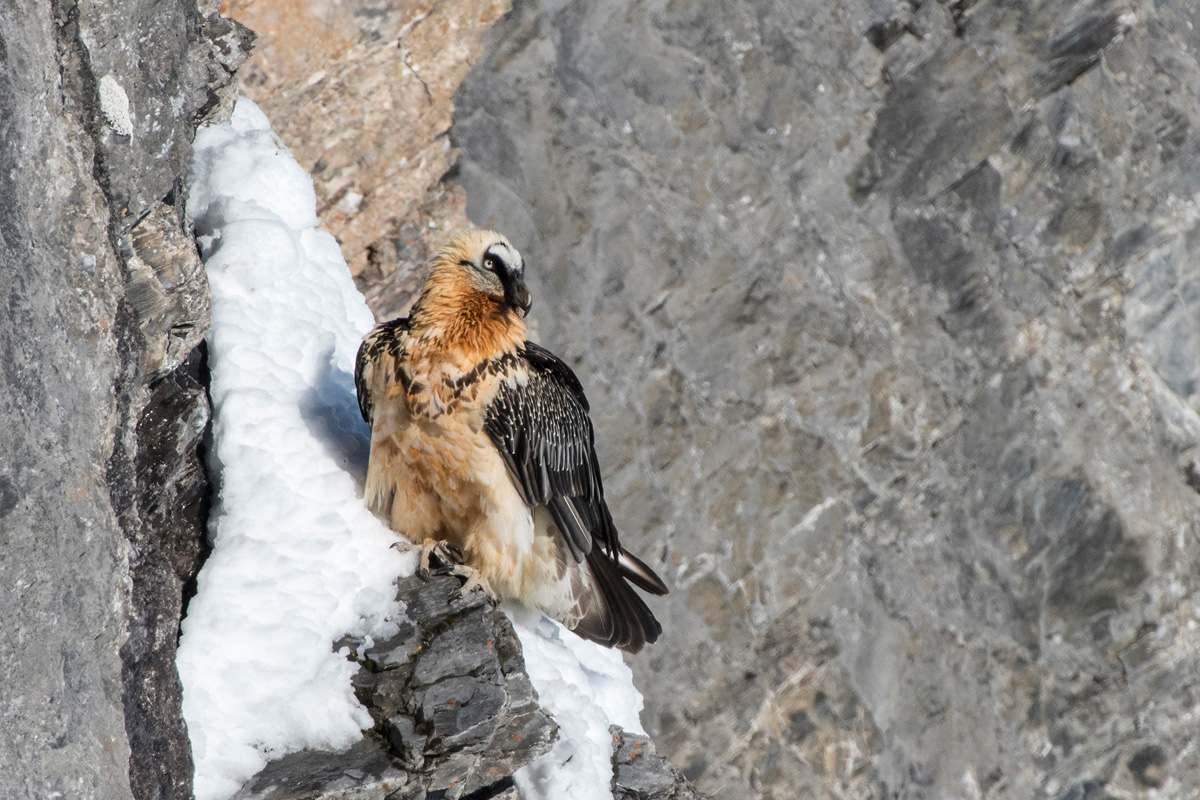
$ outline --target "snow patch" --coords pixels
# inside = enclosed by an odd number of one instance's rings
[[[195,222],[211,288],[212,328],[208,337],[214,411],[212,469],[220,484],[209,527],[214,549],[198,578],[199,590],[184,621],[177,663],[184,692],[183,711],[193,743],[196,800],[219,800],[232,794],[272,758],[304,748],[339,749],[354,743],[373,721],[352,693],[351,678],[358,667],[330,647],[344,633],[385,636],[395,614],[393,579],[413,569],[412,559],[388,547],[396,538],[358,499],[369,434],[357,410],[351,371],[358,344],[374,323],[330,234],[317,231],[312,181],[272,134],[265,116],[250,101],[240,101],[230,125],[201,129],[196,136],[188,209]]]
[[[505,608],[523,647],[527,672],[545,710],[549,711],[560,726],[560,739],[548,754],[518,771],[514,777],[521,797],[530,800],[612,800],[612,738],[608,727],[615,723],[629,732],[644,734],[639,717],[644,700],[632,682],[632,674],[619,652],[581,639],[557,622],[536,611],[522,608]]]

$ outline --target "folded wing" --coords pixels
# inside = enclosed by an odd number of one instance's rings
[[[620,547],[617,531],[606,503],[594,446],[594,435],[582,386],[569,367],[547,350],[528,342],[521,353],[528,367],[528,379],[523,385],[504,381],[486,411],[484,429],[500,453],[519,493],[531,510],[544,505],[576,565],[580,565],[582,585],[588,587],[589,601],[579,603],[586,611],[574,630],[598,642],[636,652],[643,644],[657,640],[662,628],[627,580],[652,594],[666,594],[666,586],[649,567]]]

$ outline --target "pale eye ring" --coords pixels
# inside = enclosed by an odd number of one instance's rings
[[[485,270],[495,272],[498,270],[499,264],[498,260],[494,256],[488,255],[484,257],[482,264]]]

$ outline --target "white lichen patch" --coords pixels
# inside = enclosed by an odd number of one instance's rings
[[[101,78],[99,84],[99,96],[101,112],[114,132],[120,135],[133,136],[133,123],[128,95],[118,81],[109,73]]]

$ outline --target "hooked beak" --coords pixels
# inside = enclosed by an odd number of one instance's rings
[[[531,295],[522,278],[510,274],[504,284],[504,293],[505,303],[519,311],[521,317],[525,317],[531,306]]]

